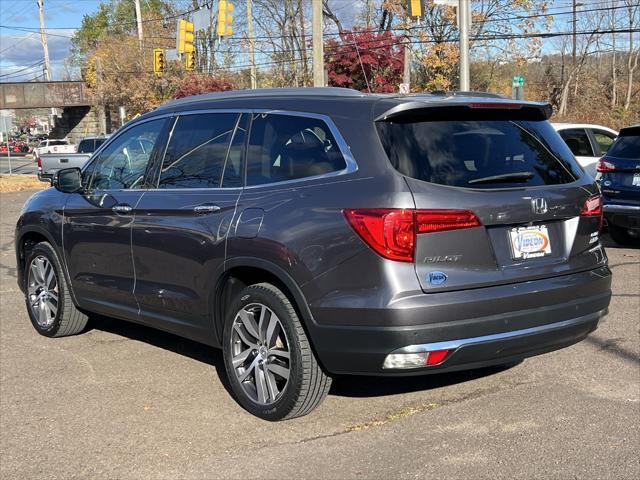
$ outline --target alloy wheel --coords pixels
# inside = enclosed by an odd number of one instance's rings
[[[236,315],[233,322],[231,336],[231,362],[238,381],[247,395],[255,402],[264,405],[273,404],[281,397],[289,381],[291,363],[289,344],[286,333],[278,316],[268,306],[258,303],[245,305]]]
[[[55,320],[59,306],[59,298],[58,281],[54,266],[45,256],[39,255],[32,260],[29,268],[28,281],[28,302],[33,316],[40,327],[46,329],[50,327]]]

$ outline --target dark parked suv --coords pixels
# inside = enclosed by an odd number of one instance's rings
[[[145,324],[222,349],[231,386],[240,404],[253,414],[272,421],[310,413],[328,393],[333,374],[410,375],[445,372],[514,362],[576,343],[593,331],[609,306],[611,274],[599,237],[603,206],[597,185],[580,169],[564,142],[548,123],[549,105],[478,94],[388,96],[338,89],[295,89],[234,92],[176,100],[133,121],[102,145],[85,169],[61,169],[54,179],[54,187],[34,195],[25,206],[15,230],[19,277],[32,323],[39,333],[52,337],[80,333],[93,312]]]
[[[596,181],[600,183],[604,199],[604,213],[610,234],[613,240],[621,244],[631,244],[640,245],[640,124],[621,130],[616,140],[603,158],[598,161],[596,168],[597,172]]]

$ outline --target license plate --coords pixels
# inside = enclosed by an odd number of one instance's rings
[[[637,173],[633,175],[632,184],[632,186],[640,186],[640,174],[638,173]]]
[[[512,259],[527,259],[541,257],[551,254],[551,248],[548,231],[546,226],[540,226],[520,227],[510,229],[509,233],[512,255]]]

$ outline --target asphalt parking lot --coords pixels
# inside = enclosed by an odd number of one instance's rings
[[[13,155],[12,153],[11,157],[4,155],[0,155],[0,174],[7,174],[11,173],[16,174],[22,174],[33,175],[37,173],[37,162],[33,159],[31,155],[27,156],[23,155]]]
[[[13,230],[17,215],[29,192],[1,195],[0,287],[1,303],[0,336],[0,477],[5,478],[403,478],[640,478],[640,250],[617,248],[607,241],[610,265],[614,273],[614,292],[609,315],[597,331],[579,345],[528,360],[511,368],[402,379],[337,378],[326,401],[313,413],[300,419],[276,424],[260,420],[243,411],[227,393],[220,353],[207,347],[140,326],[112,319],[93,318],[86,334],[53,340],[39,336],[30,325],[21,293],[16,285]]]

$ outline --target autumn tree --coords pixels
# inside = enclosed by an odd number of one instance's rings
[[[368,30],[357,30],[343,30],[337,39],[332,38],[326,41],[325,52],[325,64],[328,71],[329,84],[333,86],[352,88],[359,90],[385,93],[397,91],[403,72],[403,47],[400,39],[387,31],[379,33]]]

